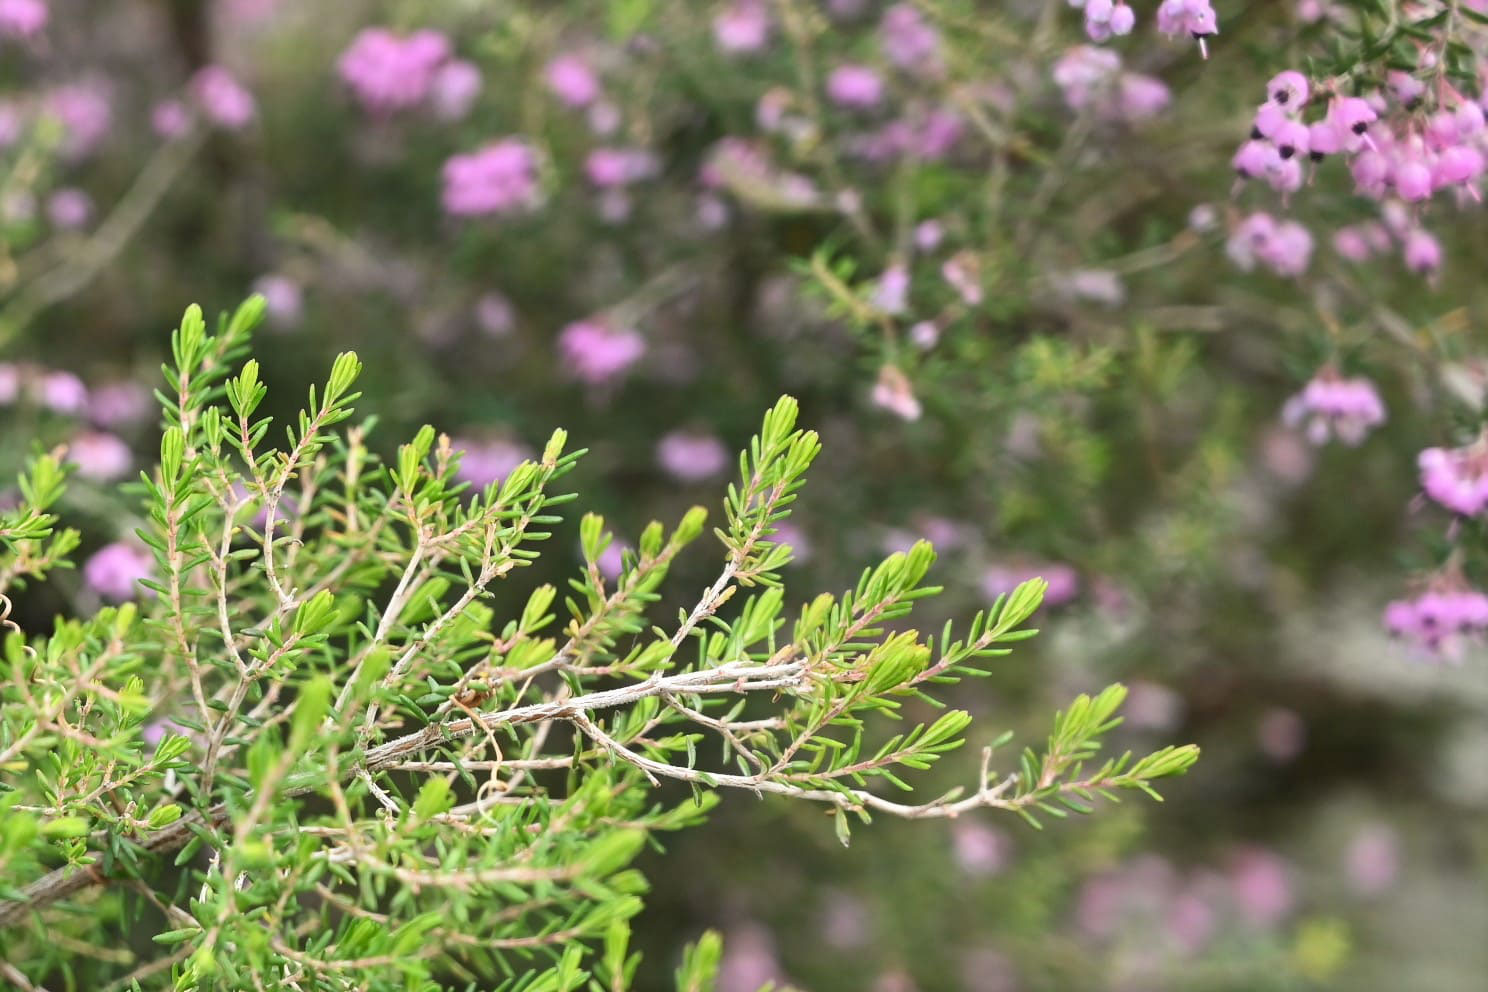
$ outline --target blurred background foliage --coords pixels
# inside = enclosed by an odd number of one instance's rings
[[[257,348],[280,417],[337,350],[356,348],[366,365],[364,405],[387,448],[425,421],[475,444],[533,445],[559,424],[590,451],[572,482],[623,534],[720,496],[721,471],[666,471],[657,444],[677,430],[738,447],[773,397],[792,392],[826,445],[795,520],[795,589],[842,588],[882,552],[928,536],[942,553],[924,627],[975,610],[1016,576],[1057,570],[1066,592],[1041,617],[1045,633],[957,699],[989,729],[1012,728],[1026,741],[1070,695],[1122,679],[1133,687],[1125,736],[1136,747],[1195,740],[1205,757],[1162,806],[1131,805],[1034,833],[1019,822],[876,823],[843,851],[820,811],[735,796],[646,866],[655,886],[641,922],[647,987],[660,987],[683,943],[710,925],[727,935],[724,992],[785,980],[811,990],[1299,989],[1471,990],[1487,971],[1488,684],[1480,655],[1456,668],[1409,657],[1380,631],[1379,611],[1415,571],[1437,566],[1440,540],[1416,497],[1415,453],[1476,420],[1443,384],[1481,390],[1487,230],[1475,208],[1432,218],[1447,261],[1430,281],[1387,258],[1355,266],[1322,246],[1331,230],[1368,215],[1341,169],[1320,169],[1296,212],[1321,243],[1302,276],[1240,271],[1225,259],[1226,236],[1244,210],[1281,208],[1269,190],[1233,190],[1229,161],[1268,78],[1329,28],[1285,2],[1224,3],[1211,58],[1141,30],[1120,47],[1128,68],[1162,81],[1170,102],[1150,116],[1072,111],[1050,78],[1053,64],[1081,39],[1079,15],[1059,3],[938,0],[905,4],[939,32],[939,69],[918,74],[885,64],[886,3],[795,0],[407,0],[54,0],[44,38],[3,41],[5,257],[0,262],[0,357],[27,378],[67,369],[89,386],[155,382],[173,319],[190,301],[225,309],[256,288],[268,292],[276,323]],[[483,77],[479,94],[456,120],[419,109],[371,115],[336,73],[340,55],[366,26],[439,29]],[[538,150],[540,205],[484,219],[449,216],[439,205],[445,160],[511,134]],[[1391,418],[1360,447],[1313,447],[1279,420],[1282,403],[1328,360],[1377,383]],[[257,100],[250,126],[160,138],[151,111],[216,62],[227,66]],[[557,342],[564,326],[597,316],[641,334],[646,354],[623,374],[586,382]],[[75,440],[82,418],[23,397],[0,410],[0,463],[9,475],[30,446]],[[92,549],[130,534],[136,510],[105,476],[76,486],[66,510]],[[108,128],[86,155],[68,155],[47,95],[80,80],[106,97]],[[874,128],[950,115],[957,133],[944,152],[865,153]],[[845,61],[876,67],[889,91],[867,115],[823,100],[822,79]],[[605,120],[556,98],[543,73],[562,54],[580,56],[602,82]],[[600,146],[644,150],[650,170],[619,190],[596,188],[585,159]],[[96,602],[81,580],[64,577],[19,599],[23,623]],[[83,189],[97,216],[64,226],[45,207],[58,189]],[[902,315],[876,303],[878,280],[896,264],[910,277]],[[147,415],[108,424],[146,460],[156,423]],[[546,580],[571,571],[578,547],[571,527],[538,567]],[[768,164],[730,175],[719,148],[744,138]],[[767,28],[759,46],[739,48],[725,18],[759,15]],[[934,770],[937,785],[969,780],[977,756],[967,752]],[[679,565],[678,591],[709,579],[702,551]],[[953,260],[972,273],[970,294],[943,273]]]

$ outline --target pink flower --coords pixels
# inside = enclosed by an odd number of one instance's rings
[[[1289,220],[1278,222],[1267,214],[1256,213],[1249,216],[1234,229],[1227,244],[1227,254],[1243,271],[1250,271],[1258,260],[1269,266],[1278,276],[1298,276],[1309,267],[1314,242],[1309,231],[1300,224]],[[1297,167],[1295,159],[1282,164]]]
[[[762,0],[733,0],[713,19],[713,34],[718,47],[725,52],[735,54],[745,54],[759,51],[768,43],[772,26],[768,10]]]
[[[0,38],[30,39],[36,37],[44,28],[48,19],[48,9],[43,0],[0,0]]]
[[[982,577],[982,590],[987,597],[994,599],[998,596],[1010,593],[1024,582],[1032,578],[1041,577],[1049,584],[1044,596],[1043,605],[1053,608],[1071,602],[1079,593],[1080,583],[1078,573],[1069,565],[1056,562],[1035,562],[1031,563],[995,565],[985,570]]]
[[[136,596],[138,580],[150,577],[155,567],[154,559],[146,550],[131,544],[116,542],[104,546],[87,560],[83,567],[83,578],[87,586],[104,600],[119,603]]]
[[[1055,62],[1052,69],[1052,78],[1062,91],[1067,105],[1073,110],[1081,110],[1107,96],[1110,80],[1121,71],[1121,58],[1115,51],[1081,44],[1070,49]]]
[[[779,983],[784,980],[784,972],[776,954],[774,941],[769,931],[757,923],[746,923],[742,927],[729,931],[724,941],[724,950],[719,968],[717,992],[752,992],[771,982]]]
[[[1208,0],[1164,0],[1157,9],[1156,22],[1159,30],[1168,36],[1187,35],[1198,41],[1202,55],[1207,58],[1206,39],[1218,33],[1217,18]]]
[[[141,737],[149,747],[156,747],[167,734],[178,736],[187,736],[192,733],[189,729],[168,719],[157,719],[144,724],[141,730]]]
[[[915,75],[929,76],[938,75],[942,67],[940,34],[926,21],[918,9],[909,3],[896,3],[885,11],[879,27],[879,43],[886,58],[900,69]]]
[[[1373,247],[1360,226],[1353,225],[1341,228],[1333,235],[1333,249],[1341,258],[1357,263],[1367,261],[1373,253]]]
[[[1324,368],[1302,390],[1288,401],[1283,410],[1283,420],[1289,426],[1303,426],[1311,443],[1322,445],[1335,436],[1346,445],[1357,446],[1370,430],[1384,422],[1386,415],[1384,406],[1372,382],[1363,378],[1340,378],[1332,368]]]
[[[1128,726],[1141,729],[1169,731],[1177,726],[1184,714],[1185,704],[1180,693],[1160,684],[1143,680],[1136,680],[1131,683],[1123,711]]]
[[[616,539],[611,541],[600,554],[595,563],[601,575],[607,580],[614,581],[620,577],[624,569],[624,561],[626,552],[632,550],[629,545]]]
[[[367,113],[381,116],[412,108],[425,101],[434,85],[436,72],[450,56],[450,43],[442,33],[427,28],[403,37],[384,27],[370,27],[361,31],[338,59],[338,72]]]
[[[492,143],[475,152],[453,156],[445,164],[443,170],[443,207],[449,214],[457,216],[474,216],[509,213],[536,208],[540,201],[537,154],[526,142],[518,138],[505,138]]]
[[[878,406],[909,422],[918,420],[922,412],[921,404],[914,394],[911,384],[902,371],[892,364],[885,364],[881,369],[872,391],[872,401]]]
[[[462,60],[454,60],[444,64],[436,71],[432,80],[429,96],[430,105],[436,117],[448,121],[456,121],[465,118],[473,107],[482,89],[482,76],[475,64]]]
[[[1454,662],[1459,660],[1467,646],[1480,646],[1488,629],[1488,595],[1467,585],[1459,575],[1449,573],[1437,577],[1422,594],[1413,599],[1394,601],[1387,606],[1384,615],[1385,626],[1392,635],[1409,641],[1430,656]]]
[[[109,131],[112,113],[110,101],[103,84],[95,81],[86,81],[62,85],[51,91],[46,98],[47,111],[60,121],[64,132],[62,151],[67,158],[75,160],[85,157],[95,149]]]
[[[127,444],[115,435],[103,432],[85,431],[73,437],[68,446],[68,456],[70,461],[76,464],[78,474],[83,477],[100,481],[113,481],[128,475],[133,465],[132,454]]]
[[[1217,924],[1215,909],[1202,893],[1191,888],[1177,894],[1169,908],[1165,921],[1168,937],[1185,953],[1194,954],[1207,943],[1215,931]]]
[[[716,476],[727,470],[730,464],[730,452],[716,436],[694,432],[674,431],[661,439],[657,446],[656,453],[657,460],[664,471],[680,482],[696,482]]]
[[[556,57],[549,62],[545,70],[545,79],[549,88],[560,101],[574,108],[583,108],[597,100],[601,93],[601,86],[599,80],[587,63],[578,54],[566,53]]]
[[[938,248],[944,238],[944,230],[942,225],[938,220],[930,219],[921,222],[914,228],[914,242],[917,249],[923,252],[933,252]]]
[[[189,128],[191,124],[190,112],[180,100],[168,99],[156,104],[151,113],[151,125],[157,136],[169,140],[181,137]]]
[[[1109,270],[1099,269],[1079,269],[1054,276],[1051,281],[1060,292],[1074,298],[1097,303],[1110,307],[1120,306],[1126,300],[1126,287],[1118,273]]]
[[[1466,447],[1454,449],[1432,448],[1422,451],[1417,458],[1422,488],[1430,498],[1449,510],[1469,517],[1480,515],[1488,506],[1488,436]]]
[[[788,546],[793,550],[792,561],[804,563],[810,559],[813,551],[811,543],[806,533],[797,525],[787,520],[774,525],[775,533],[769,538],[773,543]]]
[[[85,226],[93,215],[93,200],[84,190],[69,187],[57,190],[48,199],[46,208],[49,219],[54,227],[65,230],[74,230]]]
[[[1153,117],[1165,110],[1171,101],[1171,92],[1165,83],[1154,77],[1133,73],[1124,73],[1120,76],[1118,109],[1123,120],[1138,121]]]
[[[601,188],[612,188],[625,186],[654,175],[657,167],[655,156],[643,149],[601,147],[592,150],[585,159],[585,173],[591,184]]]
[[[192,81],[192,92],[206,119],[211,123],[226,130],[239,130],[251,122],[256,113],[256,103],[251,93],[224,67],[217,65],[208,65],[197,72]]]
[[[1271,851],[1261,848],[1247,848],[1234,856],[1229,873],[1230,885],[1237,905],[1243,917],[1255,926],[1271,926],[1281,921],[1292,909],[1294,899],[1289,869],[1285,861]]]
[[[476,323],[482,332],[491,337],[503,337],[511,333],[515,326],[515,311],[510,301],[505,295],[494,290],[484,294],[476,301],[475,312]]]
[[[140,423],[148,417],[154,409],[154,402],[149,390],[138,383],[126,379],[96,387],[90,391],[88,406],[88,417],[96,424],[105,428],[113,428]]]
[[[910,275],[906,266],[901,263],[894,263],[880,275],[872,297],[873,305],[888,315],[899,315],[905,312],[910,284]]]
[[[263,296],[266,303],[266,315],[274,326],[281,329],[289,329],[299,325],[303,316],[303,293],[300,284],[290,277],[281,273],[268,273],[258,278],[253,285],[253,292]]]
[[[1308,79],[1301,73],[1294,70],[1286,70],[1273,77],[1267,85],[1267,96],[1273,103],[1293,111],[1300,109],[1307,101],[1310,90]]]
[[[838,66],[829,76],[826,85],[827,95],[832,102],[843,108],[863,109],[875,107],[882,101],[884,94],[883,82],[877,73],[865,66],[854,64]]]
[[[590,319],[569,324],[561,332],[558,343],[560,352],[573,375],[587,384],[598,385],[615,379],[624,373],[642,357],[646,349],[645,339],[634,330],[614,327],[602,320]]]
[[[88,400],[88,391],[82,380],[72,373],[64,371],[53,371],[43,374],[38,383],[40,403],[54,412],[66,414],[80,414],[85,410]]]
[[[1435,272],[1441,265],[1441,245],[1429,232],[1416,227],[1405,237],[1402,253],[1406,266],[1413,271],[1425,275],[1429,275]]]
[[[981,283],[980,260],[976,255],[967,250],[956,254],[943,263],[941,270],[942,277],[946,280],[968,306],[977,306],[982,303],[984,295]]]
[[[1011,838],[1002,831],[971,820],[955,820],[951,827],[953,856],[960,869],[970,876],[989,877],[998,874],[1006,868],[1011,854]]]
[[[457,438],[451,440],[452,447],[463,452],[455,478],[482,489],[492,483],[504,479],[522,463],[532,458],[532,452],[527,447],[509,439],[495,438],[484,440]]]

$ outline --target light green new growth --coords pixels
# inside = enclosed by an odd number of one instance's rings
[[[865,570],[854,589],[789,605],[780,574],[792,550],[773,539],[821,445],[786,397],[767,413],[725,498],[720,576],[668,624],[654,622],[660,587],[676,555],[705,531],[706,511],[693,507],[673,529],[651,523],[613,581],[597,565],[613,538],[595,514],[579,520],[583,567],[565,592],[538,585],[515,616],[499,619],[487,604],[491,588],[534,560],[571,497],[556,486],[579,456],[556,431],[540,457],[478,493],[455,481],[460,454],[426,426],[385,465],[366,444],[369,422],[347,427],[360,363],[345,353],[274,448],[258,363],[243,359],[264,302],[253,298],[209,332],[194,306],[172,338],[159,466],[140,480],[150,525],[138,532],[157,565],[142,601],[58,622],[49,634],[19,629],[3,594],[64,565],[78,535],[53,529],[65,474],[56,455],[36,456],[21,480],[22,505],[0,516],[0,606],[6,675],[0,698],[0,924],[10,968],[91,988],[492,988],[516,992],[628,989],[637,966],[626,921],[641,910],[646,881],[629,865],[657,833],[698,824],[724,788],[827,804],[845,844],[852,817],[952,818],[988,806],[1024,816],[1091,811],[1090,800],[1186,771],[1198,755],[1191,745],[1103,761],[1097,754],[1125,692],[1116,685],[1061,712],[1043,752],[1027,750],[1015,770],[995,772],[989,746],[973,786],[924,799],[909,779],[964,742],[971,718],[959,709],[886,733],[935,687],[956,682],[1025,637],[1046,585],[1030,580],[974,617],[965,632],[924,639],[903,625],[916,601],[939,591],[924,584],[935,554],[924,541]],[[710,990],[721,952],[711,933],[684,955],[677,988]],[[154,934],[154,955],[121,938],[142,928]],[[687,783],[692,796],[650,789],[666,779]]]

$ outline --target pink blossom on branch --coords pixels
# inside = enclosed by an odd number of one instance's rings
[[[444,165],[442,202],[447,213],[456,216],[477,216],[514,213],[534,209],[541,201],[541,191],[538,179],[538,157],[532,147],[523,139],[512,137],[493,142],[474,152],[453,156]]]
[[[1421,484],[1428,497],[1444,507],[1464,516],[1475,517],[1488,509],[1488,433],[1469,445],[1457,449],[1431,448],[1422,451],[1418,457]]]
[[[1283,410],[1283,420],[1290,427],[1302,426],[1311,443],[1321,445],[1335,437],[1346,445],[1359,445],[1371,429],[1384,422],[1386,415],[1385,407],[1372,382],[1364,378],[1341,378],[1333,369],[1324,368],[1302,390],[1288,401]]]
[[[149,592],[138,586],[139,579],[149,578],[156,564],[148,551],[133,544],[115,542],[105,546],[91,556],[84,564],[82,572],[85,584],[104,600],[118,603],[134,598],[138,592]]]
[[[68,459],[76,465],[78,474],[82,477],[99,481],[112,481],[120,479],[128,475],[133,466],[133,456],[127,444],[115,435],[103,432],[85,431],[73,437],[68,446]]]
[[[661,439],[657,446],[656,453],[658,463],[669,475],[681,482],[697,482],[720,475],[731,466],[730,450],[714,435],[690,431],[674,431]]]
[[[341,77],[366,112],[375,115],[386,115],[412,108],[424,102],[435,84],[437,72],[451,55],[450,42],[442,33],[428,29],[417,31],[405,37],[383,27],[369,27],[360,32],[340,57],[337,67]]]
[[[206,120],[216,126],[228,130],[239,130],[251,122],[256,114],[256,101],[250,92],[223,66],[210,65],[199,70],[193,78],[191,86],[193,95]]]
[[[549,90],[564,104],[577,109],[586,107],[597,101],[602,92],[600,81],[587,62],[579,54],[565,53],[555,57],[547,64],[544,75]]]
[[[598,385],[614,380],[630,369],[646,351],[645,339],[634,330],[616,327],[601,319],[589,319],[572,323],[564,328],[558,339],[559,351],[570,373],[581,381],[591,385]]]
[[[0,38],[32,39],[39,35],[47,24],[49,11],[44,0],[0,0]]]
[[[731,0],[713,20],[713,32],[716,43],[721,51],[733,54],[745,54],[757,52],[768,44],[772,28],[771,18],[764,0]]]
[[[1391,635],[1407,641],[1429,656],[1453,662],[1459,661],[1469,646],[1481,646],[1488,631],[1488,595],[1468,585],[1459,575],[1450,572],[1437,578],[1417,597],[1390,602],[1383,613],[1384,626]]]

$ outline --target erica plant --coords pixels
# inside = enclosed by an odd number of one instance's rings
[[[629,864],[659,834],[697,823],[725,790],[822,805],[842,842],[876,815],[917,819],[1014,812],[1030,823],[1075,812],[1187,770],[1199,754],[1192,745],[1104,759],[1098,751],[1126,693],[1120,684],[1075,700],[1055,718],[1047,742],[1006,760],[988,744],[975,782],[942,795],[918,795],[908,780],[966,741],[972,718],[958,709],[927,718],[938,687],[960,680],[1026,637],[1047,583],[1029,578],[957,629],[926,638],[906,625],[936,555],[923,541],[865,571],[854,589],[789,600],[779,574],[793,550],[775,539],[821,446],[787,397],[768,411],[723,502],[718,577],[675,616],[658,615],[659,590],[674,559],[709,530],[698,506],[672,527],[651,523],[611,577],[599,566],[613,540],[598,515],[578,522],[585,565],[564,590],[538,585],[515,616],[498,617],[486,603],[493,584],[519,580],[574,498],[560,484],[580,456],[557,430],[541,452],[478,490],[460,480],[461,452],[427,426],[384,464],[369,445],[370,421],[352,422],[360,362],[346,352],[274,447],[257,362],[243,359],[266,303],[255,297],[208,332],[199,309],[189,308],[171,342],[159,463],[141,476],[143,578],[89,576],[118,605],[35,632],[4,616],[5,683],[0,688],[0,919],[7,951],[2,974],[22,988],[58,976],[86,988],[426,988],[519,975],[500,987],[516,990],[627,989],[634,969],[626,921],[641,911],[646,882]],[[66,473],[53,455],[41,454],[21,479],[22,504],[0,516],[0,593],[64,567],[78,535],[52,528]],[[678,988],[705,988],[718,958],[717,938],[707,937],[684,959]]]

